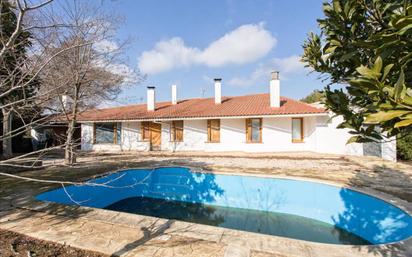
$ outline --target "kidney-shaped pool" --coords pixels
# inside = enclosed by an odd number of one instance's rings
[[[357,245],[390,243],[406,239],[412,235],[412,218],[404,211],[380,199],[349,189],[313,182],[299,180],[192,172],[190,169],[181,167],[166,167],[153,169],[135,169],[122,171],[89,181],[89,185],[69,186],[40,194],[36,198],[40,200],[72,205],[77,204],[86,206],[204,224],[259,233],[317,242],[337,244],[350,244]],[[93,183],[107,185],[98,187]]]

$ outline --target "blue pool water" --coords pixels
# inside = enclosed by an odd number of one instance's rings
[[[127,170],[89,181],[93,183],[106,183],[114,188],[86,185],[65,187],[71,198],[61,188],[43,193],[35,197],[39,200],[68,204],[79,204],[86,206],[187,221],[223,227],[325,243],[344,244],[377,244],[395,242],[412,236],[412,217],[400,209],[380,199],[348,189],[312,182],[288,179],[281,179],[191,172],[188,168],[169,167],[150,170]]]

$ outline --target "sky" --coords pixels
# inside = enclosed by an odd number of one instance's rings
[[[123,16],[124,20],[116,36],[120,39],[132,38],[131,43],[126,51],[129,66],[138,70],[146,76],[142,82],[124,88],[116,103],[123,104],[144,103],[146,96],[146,86],[156,86],[156,101],[170,101],[172,83],[178,86],[178,99],[201,97],[212,97],[214,92],[213,78],[222,78],[222,95],[231,96],[269,92],[270,70],[280,70],[281,88],[281,95],[297,99],[304,97],[315,89],[320,89],[325,85],[298,60],[302,52],[302,44],[310,31],[318,31],[316,19],[322,17],[322,0],[261,0],[257,1],[211,0],[205,1],[183,0],[166,1],[154,0],[114,0],[103,2],[103,8],[118,15]]]

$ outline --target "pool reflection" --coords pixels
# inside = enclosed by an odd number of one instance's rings
[[[369,242],[355,235],[326,223],[294,215],[235,208],[224,207],[160,199],[144,197],[131,197],[133,198],[124,199],[105,207],[105,209],[169,219],[173,219],[240,230],[278,236],[324,243],[340,244],[363,245],[371,244]]]

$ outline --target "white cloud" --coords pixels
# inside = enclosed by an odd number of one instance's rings
[[[161,41],[156,44],[153,50],[143,52],[139,59],[138,65],[140,70],[144,73],[152,74],[170,70],[174,68],[183,67],[191,65],[195,60],[196,56],[199,54],[199,50],[195,48],[191,48],[186,46],[181,38],[176,37],[166,41]]]
[[[275,58],[272,60],[274,69],[276,69],[283,73],[288,74],[292,74],[304,71],[304,65],[300,60],[300,56],[294,55],[284,58]]]
[[[125,64],[119,63],[112,63],[114,64],[109,64],[106,66],[107,70],[108,70],[114,74],[120,75],[124,77],[123,83],[126,85],[130,85],[135,84],[139,82],[139,77],[135,70],[132,69],[132,68]]]
[[[139,75],[136,71],[126,64],[124,63],[120,63],[110,62],[109,60],[102,58],[101,58],[94,61],[94,66],[102,68],[114,74],[120,75],[124,77],[123,81],[123,85],[132,85],[138,83],[140,79]]]
[[[199,61],[209,66],[216,67],[222,66],[228,64],[242,64],[252,62],[266,55],[276,44],[276,40],[268,31],[263,28],[263,23],[256,25],[245,25],[241,26],[235,30],[228,33],[210,44],[199,56]]]
[[[105,39],[102,40],[94,43],[93,46],[95,50],[101,53],[108,53],[117,51],[119,48],[118,44],[116,42]]]
[[[264,81],[269,80],[271,71],[276,70],[280,72],[281,79],[287,79],[288,76],[297,74],[305,72],[304,64],[300,61],[300,57],[296,55],[293,55],[288,57],[282,58],[272,58],[269,62],[259,65],[250,75],[243,77],[235,77],[229,80],[228,85],[244,87],[251,86]]]
[[[138,61],[139,68],[143,73],[152,74],[158,73],[181,67],[188,67],[194,65],[205,65],[211,67],[219,67],[231,64],[243,64],[253,62],[266,55],[276,44],[276,39],[264,28],[263,23],[258,24],[249,24],[241,26],[209,44],[209,46],[204,49],[186,46],[182,38],[176,37],[156,43],[153,49],[148,51],[143,52]]]
[[[116,58],[111,59],[117,54],[119,54],[120,46],[114,41],[109,40],[105,39],[101,39],[103,40],[98,41],[93,44],[93,47],[99,54],[95,61],[94,59],[94,64],[99,67],[103,68],[110,72],[114,74],[120,75],[124,77],[123,84],[126,85],[130,85],[135,84],[139,82],[139,76],[136,71],[126,64],[122,62],[116,61]]]

